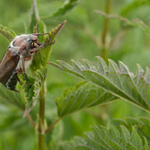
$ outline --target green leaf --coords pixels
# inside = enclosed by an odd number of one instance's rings
[[[85,150],[109,150],[133,150],[149,150],[150,148],[148,144],[149,139],[147,139],[144,135],[139,134],[138,128],[137,127],[139,122],[143,122],[144,121],[139,121],[133,125],[131,124],[128,125],[131,130],[130,130],[125,126],[120,124],[116,125],[112,125],[108,128],[106,128],[102,126],[96,126],[92,127],[92,132],[86,132],[84,137],[77,137],[73,139],[70,141],[63,143],[63,147],[65,150],[69,150],[69,148],[72,150],[81,150],[79,149]],[[145,126],[144,123],[141,129],[143,131]],[[126,120],[126,124],[128,124],[128,120]]]
[[[47,16],[40,17],[43,19],[47,19],[55,17],[60,16],[65,14],[77,5],[78,1],[81,1],[79,0],[66,0],[64,3],[64,5],[56,10],[55,12]]]
[[[2,34],[7,40],[11,42],[14,38],[16,35],[16,33],[10,29],[9,29],[6,27],[0,24],[0,34]]]
[[[46,138],[47,149],[52,150],[59,150],[59,143],[61,142],[63,135],[64,128],[63,127],[62,122],[58,122],[60,123],[56,125],[55,128],[54,128],[49,132],[47,133]]]
[[[97,13],[107,18],[113,19],[117,19],[121,21],[123,24],[122,23],[123,27],[136,27],[143,31],[143,32],[150,33],[150,29],[149,26],[148,26],[141,20],[137,18],[132,20],[130,20],[117,14],[108,14],[102,11],[98,10],[96,10]]]
[[[74,61],[71,62],[73,62],[73,66],[71,66],[67,64],[62,61],[57,61],[61,64],[59,65],[55,64],[54,66],[62,70],[78,77],[81,77],[88,82],[90,82],[109,92],[118,97],[134,104],[147,111],[150,111],[150,105],[149,101],[150,97],[149,90],[150,92],[150,80],[149,82],[150,71],[147,67],[147,69],[145,73],[141,67],[138,67],[138,70],[136,75],[135,75],[129,71],[128,67],[121,62],[119,62],[119,67],[114,61],[110,60],[109,61],[109,65],[106,65],[105,61],[100,57],[97,57],[98,62],[97,65],[93,65],[87,60],[83,60],[84,64],[80,64]]]
[[[46,78],[47,73],[47,69],[46,68],[43,68],[39,69],[35,71],[35,75],[34,79],[32,78],[30,78],[26,76],[26,78],[24,81],[23,76],[19,78],[21,80],[21,84],[23,91],[23,92],[25,99],[26,103],[26,107],[24,115],[25,116],[29,113],[36,104],[36,103],[38,99],[39,94],[41,86],[44,82]]]
[[[143,7],[145,5],[150,5],[150,1],[148,0],[136,0],[132,2],[131,2],[121,10],[121,15],[124,16],[128,16],[129,12],[131,13],[131,11],[136,10],[140,7]]]
[[[78,111],[82,109],[87,108],[98,105],[99,104],[103,104],[111,101],[116,99],[118,98],[109,93],[101,89],[97,86],[93,84],[85,82],[79,82],[75,87],[65,90],[63,94],[58,98],[57,98],[56,102],[57,104],[59,117],[62,117],[71,113]]]
[[[35,28],[36,24],[39,19],[38,8],[37,7],[36,0],[33,0],[33,3],[30,14],[29,23],[27,31],[28,33],[32,33],[35,32]]]
[[[24,81],[24,77],[23,74],[19,74],[18,76],[20,80],[21,85],[23,92],[22,90],[23,96],[25,99],[26,104],[26,108],[32,107],[33,103],[32,98],[34,94],[34,86],[31,85],[34,85],[35,79],[32,78],[27,76],[26,74],[25,79]]]
[[[136,127],[136,131],[137,131],[139,136],[141,137],[144,142],[145,139],[143,138],[146,138],[149,145],[150,145],[150,137],[149,133],[150,125],[150,121],[149,119],[144,117],[141,117],[137,119],[133,118],[126,118],[125,122],[124,120],[122,120],[114,119],[112,122],[113,124],[119,128],[121,124],[122,125],[125,126],[131,133],[132,129],[131,126],[132,126]]]
[[[34,55],[31,67],[31,69],[35,71],[36,70],[41,68],[39,67],[45,67],[47,66],[47,62],[48,62],[52,47],[52,46],[54,42],[55,38],[66,22],[65,20],[64,22],[60,24],[56,27],[50,31],[49,30],[49,34],[46,36],[41,36],[44,38],[40,40],[45,42],[43,43],[46,44],[50,44],[52,45],[47,45],[42,48]],[[40,24],[40,26],[38,26],[38,30],[39,28],[41,32],[42,30],[41,34],[44,31],[44,29],[43,31],[44,26],[43,22],[40,20],[39,19],[38,24]]]
[[[21,95],[21,94],[18,93],[14,91],[12,91],[4,87],[4,85],[0,84],[0,94],[1,92],[0,97],[1,102],[5,103],[9,103],[17,107],[21,110],[24,111],[25,109],[25,104],[24,100]]]

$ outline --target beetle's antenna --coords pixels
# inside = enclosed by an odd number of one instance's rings
[[[54,41],[53,43],[47,44],[42,43],[44,44],[42,44],[38,47],[30,51],[31,54],[35,52],[41,48],[48,45],[52,45],[56,42]]]

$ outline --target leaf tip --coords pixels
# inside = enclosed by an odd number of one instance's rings
[[[57,33],[62,29],[66,22],[66,19],[65,21],[58,25],[59,26],[54,29],[57,30]]]
[[[72,59],[70,61],[73,63],[76,61]]]
[[[57,62],[61,62],[61,60],[56,60]]]

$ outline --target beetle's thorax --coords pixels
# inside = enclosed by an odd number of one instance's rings
[[[20,59],[16,69],[18,69],[22,68],[22,59],[24,59],[25,65],[24,63],[25,67],[25,68],[29,68],[27,67],[31,64],[32,58],[32,54],[29,52],[33,49],[32,48],[33,41],[36,41],[37,40],[37,36],[31,34],[27,35],[25,34],[23,34],[19,36],[16,36],[12,42],[11,42],[9,46],[9,50],[11,50],[13,52],[17,53],[20,57]]]
[[[12,42],[11,42],[9,46],[10,48],[13,47],[14,47],[15,52],[17,53],[22,57],[30,56],[31,54],[30,52],[32,44],[34,43],[32,42],[37,40],[37,36],[31,35],[33,34],[25,35],[27,34],[23,34],[19,36],[16,36]]]

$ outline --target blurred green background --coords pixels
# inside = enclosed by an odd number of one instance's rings
[[[56,62],[58,59],[69,63],[71,58],[80,61],[83,59],[88,59],[91,61],[96,62],[95,56],[101,55],[102,51],[101,40],[104,27],[104,17],[95,12],[95,10],[100,10],[105,11],[107,0],[97,0],[93,1],[87,0],[78,0],[78,4],[65,14],[54,17],[44,17],[51,14],[64,5],[65,0],[37,0],[37,4],[39,11],[40,18],[46,23],[48,30],[50,30],[65,20],[67,21],[66,25],[56,38],[56,42],[53,46],[50,61]],[[49,149],[60,149],[56,146],[63,141],[71,139],[74,136],[83,135],[85,131],[89,131],[91,125],[98,124],[106,125],[111,120],[115,118],[135,117],[144,116],[149,116],[149,114],[139,108],[121,100],[118,100],[106,106],[99,106],[86,110],[81,111],[64,118],[61,122],[59,122],[53,130],[47,135],[46,142]],[[108,53],[107,57],[112,59],[117,63],[119,59],[128,66],[132,72],[136,73],[137,68],[135,64],[140,64],[145,70],[145,67],[150,65],[150,37],[148,33],[145,33],[139,29],[124,25],[117,19],[110,19],[107,38],[112,44],[108,49]],[[1,102],[0,109],[0,150],[17,150],[36,149],[37,139],[34,131],[28,122],[27,119],[22,117],[24,115],[17,108],[7,103]],[[29,22],[29,16],[32,4],[31,0],[22,1],[18,0],[0,0],[0,24],[12,29],[19,35],[25,33],[25,27]],[[51,66],[48,66],[47,86],[46,107],[46,116],[48,124],[56,119],[57,111],[55,101],[56,97],[60,95],[65,89],[76,84],[80,80],[77,78],[60,71]],[[131,20],[137,18],[141,19],[146,24],[149,26],[150,3],[146,0],[123,0],[121,1],[111,0],[110,12],[123,16]],[[1,59],[8,46],[9,42],[4,37],[0,35],[0,57]],[[38,109],[38,103],[31,113],[33,118],[36,120]]]

